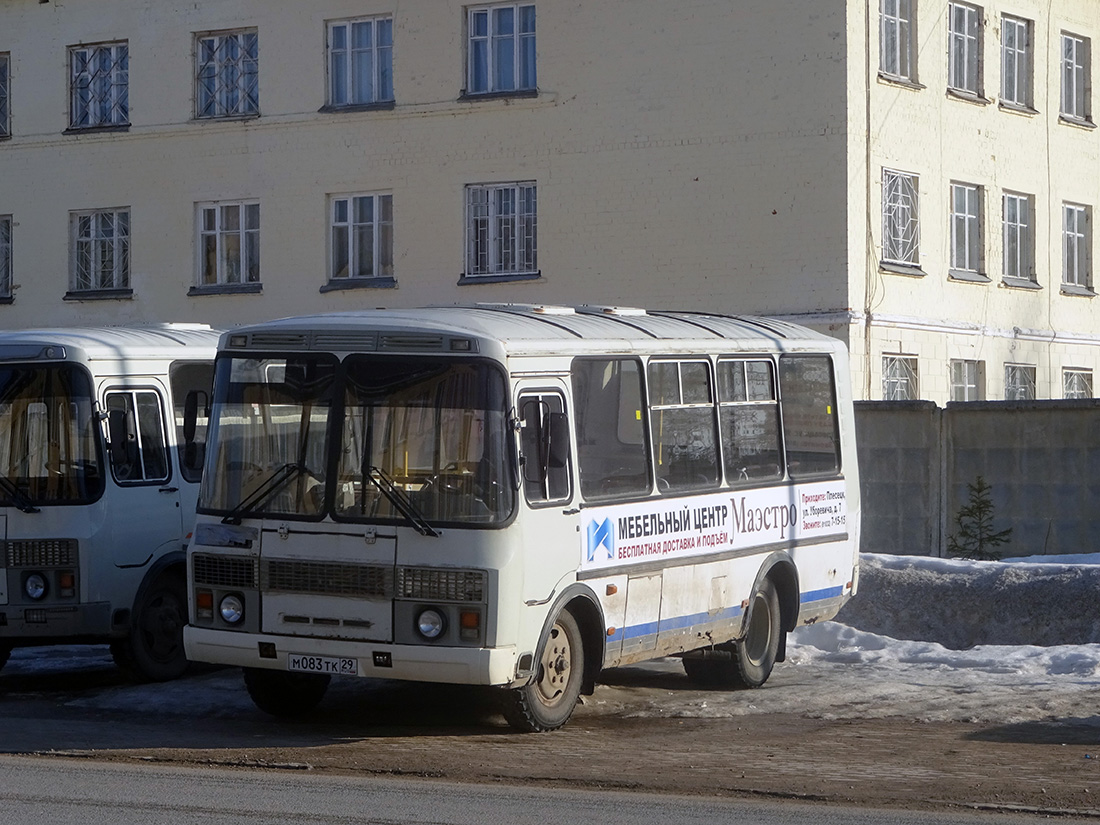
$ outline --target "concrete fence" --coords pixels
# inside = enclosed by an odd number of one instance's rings
[[[1083,553],[1100,549],[1100,399],[950,403],[943,409],[931,402],[857,402],[855,411],[862,498],[862,549],[866,552],[941,556],[948,555],[948,536],[957,532],[956,515],[969,501],[968,486],[980,475],[990,486],[995,531],[1012,527],[1011,543],[992,549],[1006,556]]]

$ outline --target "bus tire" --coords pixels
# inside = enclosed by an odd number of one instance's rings
[[[506,690],[502,710],[506,721],[515,729],[522,732],[543,732],[557,729],[566,723],[571,716],[579,698],[584,676],[584,652],[581,631],[575,619],[568,610],[563,610],[555,620],[538,657],[538,671],[534,680],[525,686]]]
[[[173,680],[183,675],[188,666],[183,643],[183,629],[187,622],[187,603],[185,582],[183,576],[173,572],[165,572],[156,578],[148,588],[144,589],[135,608],[131,625],[128,654],[112,651],[116,662],[121,660],[140,678],[157,682]]]
[[[246,667],[243,672],[245,686],[254,704],[261,710],[273,716],[287,718],[301,716],[316,708],[325,695],[331,679],[328,675],[290,672]]]
[[[732,645],[731,679],[735,688],[756,688],[762,686],[770,676],[777,659],[782,634],[781,617],[778,595],[770,579],[764,578],[750,599],[744,636]]]
[[[12,648],[8,646],[0,646],[0,671],[4,667],[10,656]]]

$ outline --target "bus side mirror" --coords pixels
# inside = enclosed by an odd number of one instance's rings
[[[185,443],[189,444],[194,441],[198,414],[198,398],[199,392],[196,390],[190,390],[185,397],[183,415],[183,434]]]
[[[112,463],[119,467],[128,463],[128,451],[127,444],[130,437],[129,425],[127,411],[120,409],[110,409],[107,416],[110,456]]]
[[[548,416],[548,423],[546,437],[548,441],[546,452],[546,467],[556,469],[564,468],[568,465],[570,449],[570,438],[567,415],[563,413],[555,413],[551,412]]]

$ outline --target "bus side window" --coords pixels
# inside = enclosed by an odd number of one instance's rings
[[[213,364],[208,362],[180,362],[172,365],[170,372],[170,380],[173,402],[173,414],[181,474],[188,482],[200,482],[205,456],[205,447],[210,408],[213,378]]]
[[[170,477],[160,394],[152,390],[126,390],[110,392],[106,395],[106,403],[112,470],[116,480],[122,482],[162,482]]]
[[[770,360],[756,359],[719,359],[718,364],[718,388],[724,464],[727,481],[732,485],[782,478],[783,464],[780,451],[779,424],[779,411],[773,365]]]
[[[840,468],[839,439],[835,388],[831,358],[825,355],[783,355],[780,359],[780,385],[782,404],[783,427],[788,473],[794,478],[837,473]]]
[[[564,411],[564,402],[561,396],[552,393],[522,395],[520,401],[521,432],[520,436],[524,490],[527,500],[533,504],[565,501],[571,497],[570,479],[571,475],[568,448],[568,424]]]
[[[658,491],[672,492],[716,486],[719,478],[715,413],[710,382],[710,364],[705,361],[650,361],[648,368],[650,424]]]
[[[573,384],[581,494],[586,498],[594,498],[648,494],[651,489],[648,454],[642,418],[642,374],[639,361],[628,358],[577,358],[573,364]]]

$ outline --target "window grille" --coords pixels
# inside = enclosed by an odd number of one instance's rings
[[[130,213],[128,209],[76,213],[72,214],[73,244],[71,287],[73,291],[128,289],[130,285]]]
[[[258,37],[256,32],[233,32],[198,37],[197,57],[196,117],[201,118],[216,118],[258,114]]]
[[[883,260],[915,266],[919,265],[919,238],[917,177],[884,169],[883,182]]]
[[[70,49],[71,76],[70,81],[71,102],[70,107],[70,128],[83,128],[124,125],[129,122],[128,101],[128,46],[126,42]]]

